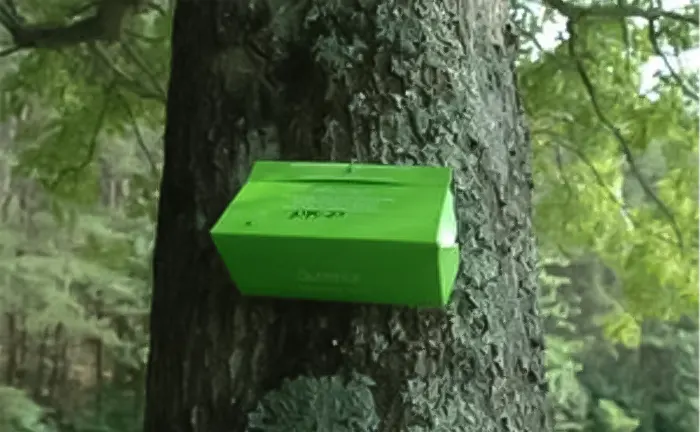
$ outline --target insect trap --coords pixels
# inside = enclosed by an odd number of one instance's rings
[[[248,180],[211,230],[213,240],[235,283],[243,295],[347,302],[378,303],[422,307],[439,307],[446,304],[452,291],[459,261],[456,222],[450,185],[452,172],[449,168],[430,167],[258,161],[254,166]]]

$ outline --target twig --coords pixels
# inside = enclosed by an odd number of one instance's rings
[[[558,148],[563,148],[577,156],[588,168],[594,177],[599,187],[605,191],[608,198],[621,208],[620,209],[626,213],[626,210],[623,203],[619,200],[615,194],[608,186],[600,173],[594,165],[592,161],[586,156],[584,152],[572,145],[566,144],[557,139],[555,143]],[[533,137],[537,134],[544,134],[554,138],[558,138],[558,134],[548,130],[532,130]]]
[[[126,110],[129,117],[132,128],[138,144],[140,148],[144,154],[151,168],[151,172],[154,176],[157,175],[157,168],[152,156],[145,142],[145,140],[137,123],[136,117],[131,107],[128,102],[124,96],[121,92],[117,92],[117,96],[122,104]]]
[[[680,88],[684,95],[695,101],[699,101],[700,100],[696,92],[689,88],[688,87],[685,82],[672,66],[666,55],[662,51],[659,44],[658,37],[660,33],[655,30],[655,20],[649,20],[648,31],[648,37],[655,54],[661,58],[670,75]]]
[[[15,53],[19,51],[22,48],[15,46],[11,46],[13,47],[6,48],[2,50],[0,50],[0,58],[3,57],[5,57]]]
[[[618,128],[604,115],[597,98],[594,86],[591,81],[580,58],[577,55],[575,45],[577,38],[577,34],[574,28],[573,19],[567,20],[567,30],[569,34],[568,47],[569,55],[575,63],[577,69],[590,100],[595,113],[601,123],[611,132],[618,142],[621,150],[633,174],[640,184],[645,193],[657,206],[662,213],[668,220],[673,230],[677,240],[677,244],[680,249],[684,249],[682,233],[673,213],[670,210],[658,197],[642,176],[630,149],[624,137]]]
[[[89,144],[86,156],[81,162],[74,166],[65,168],[59,172],[54,180],[49,187],[55,190],[58,185],[64,180],[67,175],[71,174],[75,175],[82,171],[94,160],[94,156],[98,145],[98,138],[106,117],[107,110],[109,106],[110,98],[112,92],[114,88],[113,82],[106,90],[104,96],[104,102],[96,120],[95,126]]]
[[[547,129],[538,129],[532,131],[533,137],[540,134],[547,135],[556,140],[553,144],[570,152],[580,159],[583,164],[588,168],[595,179],[597,184],[606,194],[609,199],[619,207],[626,217],[632,228],[640,230],[647,230],[637,222],[627,210],[624,204],[609,187],[605,182],[602,175],[597,169],[594,164],[582,150],[575,147],[574,145],[568,144],[559,139],[562,135]],[[663,242],[673,244],[673,241],[653,231],[646,231],[652,236]]]
[[[145,88],[138,80],[130,76],[117,65],[100,47],[95,44],[90,44],[89,47],[98,58],[102,60],[105,64],[116,76],[118,84],[123,86],[135,94],[143,98],[155,100],[162,103],[166,103],[166,98],[165,94]]]
[[[565,187],[567,191],[567,195],[565,205],[568,205],[571,201],[574,195],[574,190],[571,184],[564,168],[564,165],[562,157],[561,146],[556,146],[556,155],[555,159],[559,174]]]
[[[619,2],[615,5],[605,4],[601,4],[585,6],[581,6],[569,3],[562,0],[543,0],[544,4],[556,10],[566,17],[575,21],[581,18],[588,17],[592,17],[612,19],[627,18],[643,18],[649,20],[661,18],[666,18],[691,24],[696,26],[700,25],[700,20],[697,15],[684,15],[671,11],[667,11],[661,8],[653,8],[645,9],[632,5]]]
[[[130,57],[138,67],[142,73],[146,75],[150,80],[152,85],[156,90],[157,93],[161,96],[163,100],[167,100],[166,91],[162,85],[161,81],[153,74],[151,70],[142,58],[129,44],[120,41],[120,44],[124,50],[128,57]]]
[[[632,57],[631,53],[632,51],[632,44],[630,34],[628,27],[627,22],[625,18],[619,18],[623,43],[625,47],[625,54],[627,71],[629,74],[632,70],[632,65],[631,61]],[[617,0],[618,7],[624,7],[625,3],[624,4],[625,0]]]
[[[167,42],[167,36],[148,36],[135,31],[129,29],[125,29],[123,33],[127,36],[137,40],[147,43],[155,43],[162,44]]]

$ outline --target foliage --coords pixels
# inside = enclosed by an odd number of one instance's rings
[[[0,430],[8,432],[43,432],[48,430],[42,424],[41,420],[44,410],[21,390],[12,387],[0,386]]]
[[[569,278],[554,277],[543,272],[540,276],[541,295],[540,300],[541,313],[550,330],[546,337],[546,363],[550,393],[550,400],[554,408],[554,423],[555,431],[569,432],[586,430],[586,424],[588,415],[587,408],[590,402],[589,397],[582,385],[578,382],[577,375],[584,367],[576,357],[583,348],[583,341],[570,337],[578,333],[576,326],[569,318],[578,311],[575,299],[562,299],[558,288],[569,281]],[[561,329],[566,333],[563,337],[560,333]],[[561,262],[566,265],[565,261]]]
[[[519,76],[531,125],[535,150],[536,224],[543,267],[548,268],[553,262],[567,269],[593,255],[597,264],[578,274],[568,274],[563,282],[543,273],[541,307],[548,322],[547,349],[548,375],[558,431],[591,430],[694,430],[698,427],[696,393],[678,393],[650,405],[627,400],[627,394],[653,400],[657,386],[630,386],[640,374],[671,374],[694,388],[697,382],[697,369],[668,362],[646,371],[641,360],[633,367],[621,357],[649,357],[645,324],[655,317],[670,322],[697,315],[698,155],[697,99],[689,98],[677,81],[666,79],[653,88],[654,97],[635,97],[643,83],[640,69],[657,51],[644,23],[615,20],[588,20],[578,23],[573,43],[571,36],[552,51],[539,50],[535,44],[527,45],[519,64]],[[697,28],[663,23],[667,29],[663,39],[677,49],[688,49],[697,35]],[[685,353],[683,364],[696,358],[686,351],[698,343],[677,335],[664,339],[662,353]],[[642,187],[642,181],[673,214],[672,222]],[[602,396],[594,383],[609,383],[617,377],[625,376]],[[595,109],[585,77],[592,82],[601,113]],[[531,16],[524,12],[519,25],[538,28]],[[634,158],[636,173],[625,158],[626,146]],[[612,282],[601,275],[601,266],[613,271]],[[674,406],[676,416],[664,414],[662,406]],[[680,231],[686,247],[678,248],[675,235]],[[622,142],[615,134],[606,122],[621,130]],[[580,287],[572,292],[557,287],[573,285]],[[604,364],[593,360],[608,359]],[[697,340],[697,330],[690,331]]]
[[[631,348],[604,338],[605,329],[595,324],[595,316],[606,315],[606,308],[611,307],[604,297],[599,296],[601,291],[614,292],[611,282],[599,274],[606,271],[597,261],[590,260],[586,262],[548,262],[542,275],[543,296],[541,304],[543,316],[547,319],[547,363],[557,430],[562,431],[593,430],[622,430],[633,425],[643,431],[663,430],[674,431],[694,431],[698,424],[697,395],[697,354],[698,350],[697,323],[687,318],[683,324],[672,324],[662,321],[646,321],[642,327],[639,344]]]
[[[76,432],[140,432],[142,428],[142,408],[138,396],[133,390],[120,388],[115,385],[109,385],[101,390],[102,405],[101,409],[97,411],[88,406],[82,407],[71,420],[70,425]]]
[[[541,253],[546,256],[577,255],[584,251],[594,252],[616,271],[627,293],[623,308],[609,325],[625,328],[641,318],[652,317],[673,320],[685,315],[696,315],[698,278],[697,271],[698,214],[697,209],[697,122],[678,89],[663,89],[655,101],[641,97],[627,97],[636,92],[640,84],[640,67],[652,54],[643,28],[629,28],[630,38],[636,41],[636,50],[626,54],[618,22],[592,22],[579,29],[578,39],[589,78],[593,82],[606,116],[621,132],[636,161],[652,151],[663,162],[664,168],[653,173],[656,179],[641,177],[644,184],[654,180],[653,188],[666,207],[672,209],[674,222],[670,221],[649,197],[642,203],[634,205],[622,191],[639,183],[625,158],[620,142],[598,117],[591,103],[579,103],[588,99],[587,91],[569,54],[567,44],[563,44],[537,61],[523,62],[520,75],[534,140],[536,184],[539,188],[536,221]],[[607,50],[585,50],[586,46],[596,47],[604,42]],[[678,246],[676,230],[684,239],[683,249]],[[621,330],[610,329],[611,337]]]
[[[8,321],[1,363],[9,380],[30,398],[51,409],[43,423],[84,431],[136,431],[147,346],[147,319],[150,285],[150,266],[157,181],[162,158],[159,146],[163,117],[164,86],[168,65],[168,38],[172,7],[163,1],[159,13],[147,13],[130,22],[123,42],[115,46],[81,45],[58,50],[36,50],[20,52],[0,65],[2,84],[0,115],[8,140],[0,145],[0,188],[11,193],[0,194],[0,274],[4,275],[0,293],[0,311]],[[75,3],[67,1],[50,5],[23,3],[21,12],[32,21],[48,20],[59,21]],[[30,423],[34,417],[23,415]],[[21,361],[28,355],[30,363]]]

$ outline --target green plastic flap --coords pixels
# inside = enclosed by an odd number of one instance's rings
[[[255,164],[247,182],[211,230],[213,240],[240,291],[247,295],[436,307],[446,304],[451,293],[459,260],[450,168],[427,167],[260,161]]]

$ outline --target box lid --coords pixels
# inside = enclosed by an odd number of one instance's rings
[[[456,242],[456,223],[450,189],[451,169],[442,167],[378,165],[327,163],[259,161],[254,166],[247,182],[212,229],[212,235],[237,235],[372,240],[428,243],[448,247]]]

